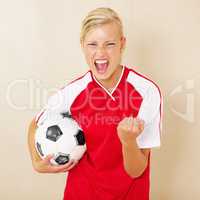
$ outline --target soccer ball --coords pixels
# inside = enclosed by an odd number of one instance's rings
[[[35,134],[35,146],[38,153],[43,160],[47,155],[52,154],[54,155],[52,159],[49,161],[54,165],[61,165],[65,164],[69,162],[69,160],[75,160],[77,161],[81,159],[86,150],[86,146],[84,137],[83,132],[75,120],[74,120],[68,115],[61,115],[60,113],[60,115],[56,117],[54,115],[54,120],[51,119],[51,117],[45,119],[43,122],[39,124]]]

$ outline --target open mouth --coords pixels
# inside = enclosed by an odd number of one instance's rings
[[[96,68],[96,69],[98,73],[103,74],[105,73],[108,67],[109,63],[109,61],[105,59],[97,59],[97,61],[96,59],[94,63]]]

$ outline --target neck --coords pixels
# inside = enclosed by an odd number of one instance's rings
[[[115,87],[119,80],[122,73],[123,66],[122,68],[121,64],[116,70],[109,78],[110,79],[102,80],[98,80],[101,85],[109,91],[111,90],[111,92],[114,87]]]

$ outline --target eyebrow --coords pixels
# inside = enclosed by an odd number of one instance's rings
[[[116,42],[116,40],[115,40],[108,40],[103,43]],[[85,41],[88,43],[97,43],[97,41]]]

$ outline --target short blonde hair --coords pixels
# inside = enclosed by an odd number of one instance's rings
[[[99,7],[101,8],[97,8],[89,12],[88,14],[82,22],[80,37],[81,44],[83,42],[87,33],[92,29],[100,25],[102,25],[114,22],[118,24],[120,29],[120,33],[123,37],[123,27],[122,22],[119,16],[113,9],[104,7]]]

